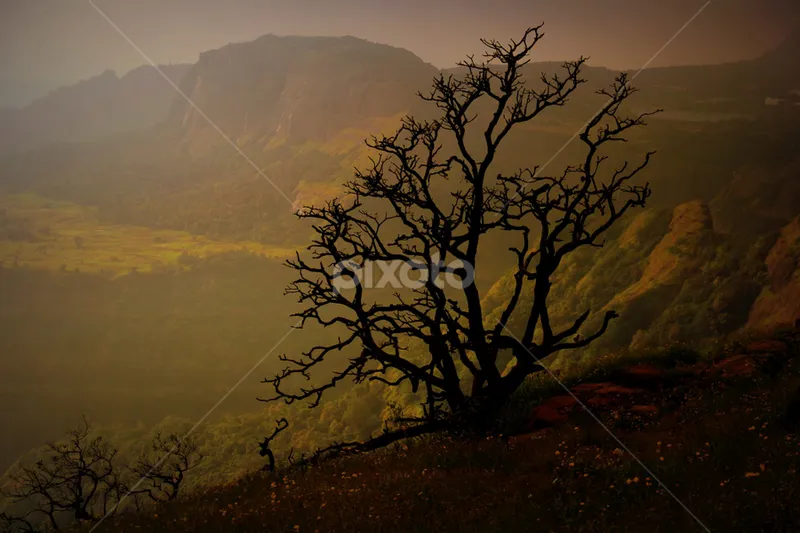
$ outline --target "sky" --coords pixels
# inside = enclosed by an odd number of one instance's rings
[[[467,54],[481,52],[480,37],[504,39],[521,35],[526,27],[544,22],[547,35],[534,55],[537,60],[561,60],[590,55],[592,65],[624,69],[639,69],[707,2],[700,0],[216,0],[93,0],[95,5],[156,63],[195,62],[200,52],[270,33],[281,35],[351,35],[408,49],[438,67],[449,67]],[[113,68],[119,75],[147,62],[87,0],[0,0],[0,107],[19,107],[59,86],[74,83]],[[652,66],[717,63],[753,58],[775,46],[800,25],[800,0],[714,0],[653,62]]]

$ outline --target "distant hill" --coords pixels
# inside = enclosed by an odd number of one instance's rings
[[[415,91],[428,85],[438,70],[408,51],[351,37],[281,37],[267,35],[251,42],[233,44],[203,53],[184,78],[180,87],[198,108],[224,132],[241,143],[253,142],[262,147],[271,140],[288,139],[295,143],[307,141],[325,142],[331,140],[347,128],[362,128],[378,117],[389,117],[410,110],[417,102]],[[222,142],[220,135],[194,107],[182,99],[176,99],[169,118],[170,125],[181,127],[185,140],[195,147]]]
[[[250,42],[236,43],[202,53],[197,64],[164,65],[160,67],[222,131],[240,143],[256,142],[265,145],[271,141],[330,141],[349,128],[371,127],[376,117],[390,117],[419,107],[415,91],[426,87],[438,70],[407,50],[377,44],[353,37],[282,37],[267,35]],[[147,130],[166,119],[173,129],[179,129],[187,146],[198,152],[222,141],[217,131],[150,66],[141,66],[120,77],[110,70],[71,86],[61,87],[21,109],[0,109],[0,155],[66,141],[96,141],[117,133]],[[741,116],[763,106],[766,98],[800,102],[800,78],[792,67],[800,50],[800,32],[795,32],[773,50],[756,60],[717,65],[646,69],[635,82],[642,90],[641,105],[658,104],[680,119],[698,119],[696,112],[717,118]],[[585,76],[595,88],[605,85],[614,77],[614,71],[601,67],[586,67]],[[565,116],[578,118],[592,105],[578,94]],[[531,74],[554,71],[559,66],[556,62],[534,63],[527,67]],[[459,74],[460,68],[444,70],[448,74]]]
[[[119,79],[111,72],[54,93],[21,112],[38,118],[27,123],[54,127],[50,138],[85,140],[109,130],[92,125],[113,123],[117,132],[125,121],[112,118],[115,113],[141,125],[148,121],[156,126],[145,132],[90,145],[49,147],[5,160],[0,167],[0,186],[17,193],[31,189],[43,195],[98,207],[101,217],[116,222],[279,244],[298,243],[298,225],[291,215],[293,207],[321,201],[338,193],[342,182],[352,177],[352,169],[368,163],[363,139],[371,134],[393,132],[405,112],[424,118],[431,108],[416,97],[416,91],[425,91],[440,71],[406,50],[350,37],[282,37],[267,35],[250,42],[232,44],[203,53],[196,65],[175,67],[175,79],[182,72],[180,88],[194,102],[193,106],[160,79],[164,95],[159,118],[154,105],[134,118],[146,91],[139,91],[122,105],[115,98],[82,100],[80,94],[120,95],[130,79],[158,76],[150,69],[139,69]],[[660,155],[648,173],[657,189],[654,201],[669,209],[696,198],[709,203],[730,181],[738,166],[762,167],[791,140],[773,141],[771,136],[790,126],[800,109],[785,98],[800,82],[796,71],[786,67],[793,56],[793,38],[759,60],[720,65],[647,69],[633,82],[641,90],[630,103],[637,110],[665,109],[630,149],[630,154],[656,148]],[[603,103],[593,90],[610,83],[616,73],[603,67],[588,67],[583,75],[588,81],[563,109],[552,109],[511,136],[496,161],[502,168],[510,170],[548,160]],[[529,64],[529,81],[536,86],[539,72],[558,72],[558,63]],[[220,131],[233,141],[262,174],[227,144]],[[572,145],[553,165],[560,166],[574,156]],[[69,120],[50,121],[61,114],[81,123],[70,131]],[[458,68],[443,73],[458,74]]]
[[[152,66],[141,66],[120,77],[111,70],[73,85],[59,88],[21,109],[7,109],[0,111],[0,154],[40,147],[49,143],[69,141],[95,141],[118,133],[148,129],[164,119],[175,95],[175,91]],[[178,64],[159,67],[170,79],[177,83],[189,69],[189,65]]]
[[[231,44],[205,53],[184,75],[179,86],[197,108],[170,89],[171,108],[163,111],[164,122],[145,132],[96,144],[52,146],[6,159],[0,169],[0,185],[17,191],[34,190],[51,197],[63,198],[100,208],[101,215],[122,222],[225,236],[241,235],[254,241],[287,240],[287,232],[298,230],[289,205],[273,184],[299,204],[314,202],[336,193],[339,183],[352,176],[352,169],[366,160],[363,139],[373,133],[394,131],[404,113],[414,112],[419,103],[415,92],[427,88],[438,70],[407,51],[350,37],[326,38],[265,36],[248,43]],[[238,145],[270,180],[266,180],[224,140],[217,128]],[[111,73],[94,83],[113,83]]]

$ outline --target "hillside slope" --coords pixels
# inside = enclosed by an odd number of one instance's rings
[[[733,344],[707,361],[688,360],[685,355],[650,360],[657,365],[621,366],[578,384],[569,380],[570,395],[546,377],[539,385],[545,400],[534,400],[530,414],[519,417],[531,426],[510,438],[469,439],[433,438],[401,443],[392,448],[362,456],[330,460],[304,470],[288,470],[279,474],[255,473],[222,486],[196,492],[173,503],[107,520],[96,531],[232,532],[293,531],[460,531],[638,531],[793,531],[800,516],[797,500],[800,441],[792,424],[797,423],[798,351],[800,339],[797,332],[757,342]],[[597,418],[590,417],[576,399],[580,399]]]
[[[583,354],[572,354],[559,359],[559,364],[572,365],[600,353],[624,349],[638,350],[669,344],[723,337],[739,330],[761,330],[793,325],[800,315],[795,299],[800,268],[797,257],[800,190],[788,183],[798,183],[797,164],[792,163],[766,174],[786,176],[780,203],[788,208],[776,207],[763,216],[756,206],[775,191],[767,183],[743,197],[724,190],[708,204],[696,199],[670,208],[651,208],[632,218],[598,250],[581,252],[566,260],[555,280],[551,312],[554,320],[568,323],[589,308],[598,318],[607,310],[616,310],[622,318]],[[509,295],[511,279],[503,278],[488,292],[485,301],[489,309],[500,308]],[[750,230],[738,229],[739,224],[751,226]],[[732,213],[736,213],[736,223],[729,223]],[[512,320],[511,330],[522,327]],[[740,217],[748,212],[747,223]]]

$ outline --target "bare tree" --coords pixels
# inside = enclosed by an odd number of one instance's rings
[[[30,520],[31,511],[19,515],[10,515],[4,512],[0,514],[0,533],[34,533],[38,531],[35,525]]]
[[[150,453],[143,453],[130,471],[147,485],[143,488],[130,491],[132,495],[143,494],[156,502],[172,501],[178,496],[181,486],[185,480],[185,473],[196,467],[203,458],[203,454],[199,452],[196,440],[191,437],[181,438],[175,434],[170,434],[165,437],[158,433],[152,443]]]
[[[91,424],[84,418],[81,426],[69,432],[64,442],[48,444],[43,458],[28,467],[22,466],[9,476],[9,482],[2,495],[18,512],[0,513],[0,531],[27,532],[62,529],[84,521],[94,522],[109,514],[114,514],[122,510],[121,504],[127,497],[132,497],[136,508],[141,509],[141,498],[159,503],[173,500],[177,497],[188,471],[196,467],[203,457],[195,440],[191,438],[182,439],[173,433],[164,437],[159,432],[152,442],[150,452],[143,453],[133,467],[121,470],[115,463],[118,453],[99,436],[92,436]],[[123,480],[121,473],[125,470],[135,475],[139,481],[129,490],[130,480]]]
[[[282,432],[288,428],[288,422],[284,417],[276,421],[276,425],[272,433],[268,436],[259,444],[260,448],[260,456],[267,458],[268,462],[263,471],[275,472],[276,462],[274,453],[270,446],[273,440]]]
[[[111,510],[118,499],[123,486],[113,463],[118,451],[107,445],[101,436],[91,436],[91,426],[85,418],[81,426],[69,432],[65,442],[47,444],[46,455],[32,466],[20,467],[18,471],[10,475],[11,486],[4,494],[13,504],[23,504],[27,511],[18,516],[4,515],[4,520],[10,527],[25,531],[34,531],[37,524],[44,521],[50,529],[57,530],[68,523],[96,520]]]
[[[393,387],[408,382],[415,392],[421,388],[426,398],[424,416],[405,420],[403,427],[385,432],[371,441],[333,446],[331,451],[362,450],[458,424],[489,420],[531,373],[542,370],[541,361],[556,352],[581,349],[604,334],[617,313],[609,310],[590,332],[582,332],[590,316],[589,310],[557,329],[547,311],[553,276],[566,256],[582,247],[602,246],[602,235],[632,208],[643,207],[650,194],[649,185],[635,185],[632,180],[647,166],[653,153],[644,154],[639,163],[611,165],[604,148],[625,141],[625,132],[644,124],[649,113],[623,117],[622,105],[635,91],[622,73],[609,88],[598,91],[608,101],[577,135],[585,151],[579,162],[554,175],[543,175],[536,166],[507,175],[497,171],[495,160],[499,147],[515,127],[535,119],[547,109],[563,106],[584,80],[580,75],[586,59],[564,63],[562,74],[542,75],[535,88],[526,84],[523,72],[543,34],[540,27],[528,29],[521,40],[506,44],[486,39],[483,60],[470,57],[461,64],[463,76],[442,74],[434,80],[431,93],[419,95],[438,109],[438,118],[422,121],[408,116],[394,135],[374,137],[366,143],[377,153],[366,171],[357,171],[344,196],[321,207],[305,207],[297,216],[313,222],[316,235],[308,258],[298,257],[288,263],[299,276],[286,290],[306,306],[298,313],[303,325],[314,323],[347,331],[335,342],[315,346],[298,358],[282,357],[288,367],[264,382],[274,387],[274,394],[260,401],[309,401],[314,408],[326,392],[343,380],[383,382]],[[456,288],[438,283],[430,276],[424,283],[387,301],[369,299],[362,284],[347,292],[336,288],[336,275],[358,276],[358,267],[335,270],[335,265],[363,265],[369,262],[401,262],[429,267],[452,260],[477,269],[480,245],[498,231],[515,237],[518,244],[511,248],[513,289],[497,320],[489,323],[478,286],[467,282]],[[331,378],[321,381],[310,373],[324,362],[341,364]],[[499,363],[499,354],[511,354],[510,370],[504,373]],[[329,356],[352,347],[358,354],[343,360]],[[507,328],[512,318],[525,326],[514,336]],[[424,348],[412,356],[407,347],[411,341]],[[452,273],[465,279],[465,268]]]

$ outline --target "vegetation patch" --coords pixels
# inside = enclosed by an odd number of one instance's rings
[[[132,272],[151,272],[166,268],[189,268],[198,260],[233,252],[243,252],[266,258],[286,258],[294,253],[295,248],[270,246],[250,241],[220,241],[182,231],[158,230],[140,226],[109,224],[99,221],[96,209],[61,200],[53,200],[33,194],[0,195],[0,266],[52,271],[96,273],[114,277]]]

